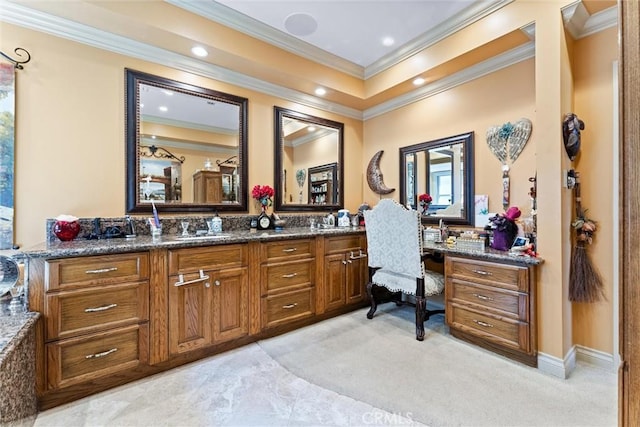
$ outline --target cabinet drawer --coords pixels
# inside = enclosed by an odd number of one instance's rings
[[[53,290],[95,285],[104,285],[117,283],[138,281],[148,279],[149,275],[149,259],[147,253],[124,254],[84,257],[55,260],[48,260],[45,265],[46,271],[46,290]]]
[[[48,389],[63,387],[103,377],[113,375],[119,372],[132,369],[142,364],[147,364],[148,356],[148,328],[147,324],[124,327],[106,332],[78,338],[73,338],[46,344],[48,383]]]
[[[499,316],[495,316],[477,311],[471,308],[459,305],[455,303],[451,303],[446,306],[448,323],[451,327],[477,336],[494,343],[526,352],[530,352],[531,348],[531,344],[529,340],[529,324],[525,322]]]
[[[296,320],[313,315],[315,311],[314,292],[314,288],[308,288],[264,298],[263,299],[263,323],[264,327],[269,327]]]
[[[457,302],[468,303],[497,312],[498,314],[505,315],[527,322],[529,321],[528,315],[529,299],[527,294],[493,288],[486,286],[464,282],[460,282],[453,278],[447,285],[447,299],[455,300]]]
[[[235,244],[233,245],[226,245],[169,250],[169,275],[173,275],[191,272],[196,272],[199,270],[212,270],[226,268],[245,266],[247,263],[247,244]]]
[[[487,284],[515,291],[525,292],[529,292],[529,286],[528,267],[515,266],[461,258],[447,257],[445,262],[446,276],[478,283]]]
[[[366,252],[364,238],[360,235],[347,235],[349,236],[329,237],[325,237],[325,254],[342,253],[354,250],[357,255],[361,249],[365,254]]]
[[[123,325],[129,323],[137,323],[148,320],[148,283],[146,281],[136,283],[113,285],[103,288],[95,288],[46,294],[45,310],[48,340],[87,333]]]
[[[314,282],[315,268],[315,261],[312,259],[302,259],[304,260],[289,261],[282,263],[263,265],[261,275],[263,279],[261,286],[263,295],[271,291],[277,290],[290,287],[306,287],[313,286]]]
[[[261,246],[261,260],[264,262],[270,262],[288,260],[298,258],[306,258],[315,256],[315,240],[311,239],[299,239],[295,240],[278,241],[263,243]]]

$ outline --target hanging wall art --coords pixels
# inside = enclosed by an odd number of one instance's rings
[[[15,112],[15,70],[23,69],[22,65],[30,61],[30,54],[22,48],[17,48],[13,51],[20,59],[13,59],[0,51],[0,249],[9,249],[13,247],[14,223],[14,159],[15,147],[14,134]]]
[[[510,167],[508,162],[514,163],[523,150],[530,137],[532,129],[532,122],[526,118],[522,118],[514,124],[508,122],[500,126],[493,126],[488,129],[487,134],[487,143],[491,151],[498,159],[502,165],[502,184],[503,190],[502,203],[505,210],[509,207],[509,194],[510,188],[509,173]]]

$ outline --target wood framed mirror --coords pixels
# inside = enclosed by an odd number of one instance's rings
[[[274,122],[275,169],[274,173],[275,191],[275,210],[280,211],[336,211],[343,207],[343,152],[344,124],[275,106],[274,111]]]
[[[438,223],[441,219],[448,224],[474,225],[474,132],[457,135],[400,148],[400,203],[410,206],[414,209],[420,210],[418,199],[421,194],[429,194],[433,200],[427,212],[421,216],[424,223]]]
[[[141,72],[125,69],[126,85],[126,213],[151,212],[152,202],[160,212],[182,212],[247,211],[248,192],[247,187],[248,166],[247,159],[247,99]]]

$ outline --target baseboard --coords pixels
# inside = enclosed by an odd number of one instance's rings
[[[589,363],[589,364],[603,368],[611,372],[617,372],[618,364],[612,354],[607,353],[597,350],[585,347],[580,345],[576,345],[577,356],[577,360],[581,362]]]
[[[553,376],[564,379],[568,378],[571,373],[575,369],[576,363],[576,347],[572,346],[563,359],[558,358],[541,352],[538,353],[538,368],[540,371]]]
[[[607,370],[611,372],[617,372],[619,363],[618,358],[608,353],[578,345],[574,345],[568,352],[563,359],[542,353],[538,353],[538,369],[543,372],[564,379],[568,378],[575,368],[577,362],[584,362]]]

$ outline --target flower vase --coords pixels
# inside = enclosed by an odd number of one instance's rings
[[[423,215],[427,215],[430,205],[429,203],[420,203],[421,209],[421,214]]]

